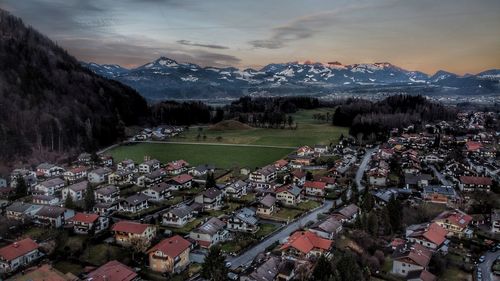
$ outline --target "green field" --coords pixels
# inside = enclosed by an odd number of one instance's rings
[[[313,114],[318,113],[324,114],[327,112],[333,113],[333,109],[301,110],[293,114],[294,120],[298,125],[297,130],[283,129],[277,129],[257,128],[238,130],[215,131],[205,127],[201,127],[202,131],[199,131],[198,127],[191,127],[190,130],[171,140],[173,141],[200,142],[214,143],[249,144],[262,145],[285,146],[298,147],[303,145],[328,144],[331,142],[337,142],[341,134],[348,135],[348,128],[334,126],[329,122],[315,120],[312,118]],[[206,134],[206,138],[197,138],[198,134],[202,136]],[[221,139],[216,139],[221,136]]]
[[[117,162],[129,158],[137,162],[142,163],[145,155],[147,155],[157,159],[164,163],[175,160],[183,159],[189,162],[192,166],[209,163],[221,168],[246,167],[250,168],[261,167],[271,163],[282,158],[293,151],[293,149],[281,148],[251,147],[210,145],[182,144],[155,143],[141,143],[137,144],[120,146],[108,151],[114,158]]]

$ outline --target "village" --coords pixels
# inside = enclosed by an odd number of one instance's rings
[[[259,168],[222,169],[210,163],[195,166],[183,159],[163,163],[147,154],[141,163],[128,159],[116,163],[107,153],[82,153],[68,164],[41,163],[35,167],[18,168],[0,180],[2,243],[0,250],[0,273],[8,280],[173,280],[203,280],[202,271],[217,253],[222,257],[224,272],[230,280],[319,280],[329,273],[323,259],[336,260],[341,280],[358,280],[356,276],[378,280],[498,280],[500,272],[500,160],[498,150],[499,132],[486,130],[485,122],[498,122],[497,115],[488,112],[460,113],[457,121],[428,124],[420,132],[411,126],[402,130],[393,129],[386,142],[362,146],[355,138],[342,136],[337,143],[328,145],[302,146],[284,158]],[[153,137],[163,140],[171,134],[182,134],[182,128],[167,127],[155,130],[148,129],[134,139],[143,140]],[[355,262],[346,269],[340,266],[345,260]],[[457,130],[467,133],[461,136],[448,133]]]

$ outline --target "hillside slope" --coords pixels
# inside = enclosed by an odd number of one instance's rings
[[[149,116],[147,102],[134,90],[118,82],[101,77],[81,66],[77,60],[49,39],[32,28],[25,26],[21,20],[0,9],[0,162],[4,163],[27,158],[46,152],[53,152],[57,154],[71,150],[92,149],[112,143],[122,136],[124,127],[140,123]]]

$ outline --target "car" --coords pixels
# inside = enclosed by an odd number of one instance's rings
[[[228,268],[232,266],[232,263],[230,262],[226,262],[225,266]]]
[[[478,261],[480,262],[478,263],[483,263],[485,260],[485,256],[481,256]]]

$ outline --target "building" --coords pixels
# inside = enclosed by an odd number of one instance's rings
[[[72,218],[68,220],[68,224],[72,226],[75,233],[80,234],[89,234],[89,232],[93,232],[95,234],[99,233],[105,230],[109,227],[109,220],[107,217],[101,216],[97,214],[88,213],[84,213],[78,212]]]
[[[419,244],[413,243],[406,243],[402,245],[399,245],[393,253],[392,257],[393,261],[392,273],[399,276],[403,277],[407,277],[410,272],[426,270],[429,263],[431,259],[432,252],[423,246]]]
[[[455,210],[450,210],[444,211],[436,217],[433,221],[445,229],[449,231],[451,235],[455,235],[459,237],[471,238],[473,233],[472,229],[469,229],[468,227],[472,220],[471,216],[457,209]]]
[[[411,242],[417,243],[431,250],[431,251],[435,251],[441,248],[445,244],[446,238],[448,231],[436,223],[425,223],[423,224],[413,225],[406,227],[406,239]]]
[[[129,170],[117,170],[109,175],[108,178],[108,183],[111,185],[124,185],[131,184],[135,183],[135,178],[136,174],[133,171]]]
[[[162,219],[162,224],[166,226],[182,227],[187,223],[193,219],[193,210],[190,206],[183,204],[175,207],[164,213],[163,212]]]
[[[167,182],[172,188],[176,190],[183,189],[191,188],[192,184],[193,177],[190,175],[186,174],[182,174],[172,178]]]
[[[245,195],[247,194],[247,189],[248,183],[245,182],[241,180],[240,180],[233,182],[225,186],[223,190],[225,196],[233,198],[240,198]]]
[[[124,159],[124,160],[118,163],[117,166],[117,170],[122,171],[131,171],[135,170],[135,163],[133,160],[129,159]]]
[[[267,188],[271,186],[270,184],[276,179],[277,174],[277,170],[275,166],[273,165],[269,165],[250,173],[249,178],[250,182],[257,188]]]
[[[23,221],[28,218],[32,218],[43,206],[16,201],[17,202],[14,202],[10,205],[6,207],[5,212],[5,216],[9,219],[17,220],[19,221]]]
[[[45,195],[33,195],[32,198],[32,203],[36,204],[45,205],[50,205],[54,206],[59,204],[60,202],[59,198],[55,196]]]
[[[80,279],[71,273],[64,274],[50,265],[48,264],[44,264],[36,267],[27,268],[21,272],[11,277],[6,280],[13,281],[36,281],[40,280],[53,281],[79,281]]]
[[[189,173],[195,177],[200,177],[204,176],[208,173],[213,173],[215,170],[215,166],[213,165],[207,164],[203,164],[193,168]]]
[[[163,240],[148,250],[149,264],[151,270],[164,273],[178,273],[184,270],[190,263],[189,255],[191,246],[190,242],[178,235],[174,236]]]
[[[324,197],[326,193],[325,188],[326,188],[326,184],[325,182],[315,181],[306,181],[303,186],[305,191],[305,194],[311,196],[313,196]]]
[[[25,169],[17,169],[13,170],[10,176],[10,186],[14,188],[16,187],[18,179],[22,178],[25,182],[29,189],[30,188],[36,185],[37,181],[37,177],[35,172]]]
[[[308,230],[312,232],[323,238],[333,240],[342,230],[342,223],[335,218],[334,217],[330,217],[323,221],[318,222],[312,225]]]
[[[43,194],[44,195],[53,195],[55,194],[63,188],[65,184],[64,180],[60,178],[54,178],[42,182],[36,185],[35,188],[35,193]]]
[[[65,170],[62,168],[53,164],[47,163],[42,163],[37,166],[36,171],[37,175],[40,176],[48,178],[61,175],[63,174]]]
[[[178,175],[188,170],[189,164],[189,163],[184,160],[178,160],[176,161],[168,162],[165,168],[168,174],[173,175]]]
[[[75,167],[63,173],[63,177],[66,181],[70,182],[74,182],[87,177],[87,172],[88,168],[83,166],[77,166],[79,167]]]
[[[490,191],[490,189],[492,185],[492,179],[488,177],[466,176],[460,176],[459,179],[459,189],[462,191],[467,192],[471,192],[477,190],[477,189],[486,191]]]
[[[113,225],[111,230],[114,234],[115,242],[120,245],[125,246],[129,246],[137,241],[143,243],[146,248],[150,245],[152,240],[156,234],[156,227],[152,225],[148,224],[143,224],[131,221],[119,221]]]
[[[350,205],[344,207],[337,212],[338,216],[339,215],[341,222],[345,222],[346,221],[350,223],[353,223],[356,219],[360,213],[360,208],[354,204],[350,204]]]
[[[258,231],[259,228],[258,223],[258,219],[256,216],[256,210],[246,207],[234,212],[228,220],[227,225],[228,230],[234,231],[254,233]]]
[[[191,239],[196,241],[202,248],[208,248],[221,242],[226,241],[229,235],[228,231],[225,228],[226,224],[217,218],[213,217],[206,222],[197,228],[191,231],[189,235]]]
[[[277,201],[281,202],[282,204],[291,206],[296,205],[302,201],[302,194],[301,196],[302,189],[295,185],[284,185],[286,186],[279,187],[275,192]]]
[[[139,186],[146,187],[152,186],[152,185],[160,183],[165,178],[166,174],[165,170],[160,169],[158,170],[152,171],[151,173],[145,174],[137,178],[136,184]]]
[[[139,172],[142,173],[150,173],[160,168],[160,161],[155,159],[153,159],[146,161],[139,165]]]
[[[429,183],[432,179],[432,176],[428,174],[405,174],[405,182],[406,188],[410,189],[411,188],[422,188],[429,185]]]
[[[62,189],[62,199],[65,200],[69,196],[71,197],[74,202],[79,201],[84,199],[85,193],[88,187],[88,181],[81,181],[81,182],[70,185]]]
[[[141,192],[151,198],[151,200],[158,201],[160,201],[165,200],[173,196],[172,195],[170,190],[170,186],[167,183],[161,182],[144,190]]]
[[[500,209],[494,209],[493,211],[492,209],[491,220],[491,232],[494,233],[500,233]]]
[[[1,248],[0,249],[0,273],[10,273],[16,271],[18,268],[27,266],[44,255],[39,251],[39,246],[36,242],[29,238],[25,238],[25,239],[17,241]]]
[[[89,172],[88,173],[87,177],[89,182],[95,184],[100,184],[104,183],[108,181],[108,178],[112,171],[110,168],[105,167],[101,167],[101,168],[96,169]]]
[[[94,192],[96,200],[97,201],[103,203],[110,203],[118,201],[120,199],[119,188],[113,185],[109,185],[95,190]]]
[[[63,226],[67,221],[75,215],[75,213],[73,210],[61,207],[53,206],[44,206],[34,214],[34,222],[38,224],[55,228],[59,228]]]
[[[262,216],[270,216],[274,213],[276,206],[276,199],[273,195],[268,194],[265,196],[258,202],[257,207],[257,215]]]
[[[140,193],[139,194],[135,194],[128,197],[124,199],[119,202],[119,211],[135,213],[146,209],[149,207],[149,203],[150,197],[144,194]]]
[[[209,188],[196,196],[195,198],[195,202],[203,205],[203,209],[206,210],[217,210],[221,208],[223,204],[222,197],[223,199],[223,193],[219,190],[215,188]]]
[[[141,280],[135,271],[131,268],[115,260],[106,263],[88,274],[86,280],[99,281],[137,281]]]
[[[315,256],[325,255],[328,256],[331,248],[333,244],[333,240],[326,239],[319,236],[315,233],[308,231],[297,231],[290,236],[287,240],[279,249],[293,256],[308,258]]]

